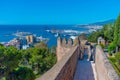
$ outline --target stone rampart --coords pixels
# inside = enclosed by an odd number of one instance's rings
[[[72,39],[68,39],[68,40],[65,38],[63,39],[59,37],[57,41],[57,46],[56,51],[57,61],[60,61],[65,54],[69,51],[72,49],[70,48],[77,46],[75,45],[80,45],[80,41],[78,37],[77,36],[75,40],[74,43]]]
[[[105,55],[101,47],[99,46],[96,47],[95,61],[95,65],[97,76],[97,80],[120,80],[119,76],[117,74],[114,69]]]
[[[66,52],[68,53],[64,55],[62,59],[58,62],[47,72],[42,76],[39,78],[35,80],[73,80],[74,75],[77,63],[80,51],[80,47],[78,46],[75,47],[72,47],[69,52]]]

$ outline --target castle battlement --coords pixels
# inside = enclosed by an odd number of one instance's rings
[[[70,38],[68,40],[65,38],[62,39],[60,36],[57,41],[57,46],[66,47],[67,48],[68,46],[68,48],[78,45],[80,45],[80,41],[79,37],[75,37],[77,38],[74,40]]]
[[[63,38],[63,40],[60,36],[57,41],[57,52],[56,53],[58,62],[60,59],[61,61],[61,59],[71,48],[76,46],[79,45],[80,45],[80,41],[79,37],[75,37],[77,38],[74,40],[70,38],[70,39]]]

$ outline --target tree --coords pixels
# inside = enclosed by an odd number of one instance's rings
[[[114,43],[118,46],[120,46],[120,15],[119,15],[115,23],[114,28]]]
[[[43,42],[39,42],[41,43],[38,43],[34,46],[37,48],[48,48],[46,44]]]
[[[3,59],[2,64],[6,69],[5,73],[6,77],[7,80],[11,80],[10,77],[10,76],[14,70],[16,68],[17,68],[21,59],[21,55],[18,51],[17,48],[10,46],[6,48],[5,49],[3,53]]]
[[[42,60],[43,56],[44,55],[40,55],[41,53],[41,51],[40,53],[38,49],[34,49],[32,55],[32,57],[30,59],[30,63],[32,66],[32,68],[36,74],[41,73],[42,73],[41,69],[43,65],[43,58]]]
[[[56,63],[57,60],[55,56],[55,54],[51,53],[47,56],[49,57],[45,57],[44,59],[44,63],[47,71],[49,69]]]
[[[33,72],[30,68],[26,67],[20,67],[14,72],[15,74],[15,76],[16,80],[35,80],[35,76]]]
[[[115,54],[115,58],[116,60],[118,69],[120,70],[120,52],[118,52]]]
[[[108,47],[109,54],[112,55],[112,54],[115,50],[116,46],[114,43],[110,43],[110,45]]]
[[[86,40],[86,36],[87,37],[85,33],[81,33],[83,34],[80,34],[79,38],[81,39],[79,40]]]
[[[88,36],[87,40],[90,42],[97,42],[98,37],[101,36],[101,32],[99,31],[95,32],[93,32]]]
[[[41,48],[43,47],[35,48],[30,48],[26,50],[19,50],[16,48],[11,46],[7,47],[5,47],[2,45],[0,45],[0,70],[3,69],[5,73],[6,74],[1,76],[3,76],[7,79],[5,80],[33,80],[36,78],[34,77],[42,74],[52,67],[56,62],[56,58],[55,54],[52,53],[51,48],[50,50],[47,48]]]
[[[102,36],[106,41],[112,42],[113,40],[114,32],[114,28],[113,23],[109,23],[109,24],[104,25],[101,30],[95,31],[97,32],[92,32],[88,37],[88,41],[92,42],[96,42],[98,38],[98,37]]]
[[[31,54],[31,48],[26,50],[22,50],[18,51],[22,54],[22,58],[20,64],[22,66],[30,66],[29,63],[30,59],[32,56],[31,57],[32,52]]]
[[[114,29],[113,24],[107,24],[105,25],[104,25],[102,30],[104,30],[102,32],[104,33],[104,37],[106,41],[112,42],[113,40],[114,31],[113,27]]]
[[[5,71],[5,67],[2,63],[4,60],[4,53],[3,55],[5,48],[3,45],[0,45],[0,75],[3,75]]]
[[[4,59],[4,55],[3,57],[4,54],[5,48],[3,45],[0,45],[0,68],[2,65],[2,63]]]

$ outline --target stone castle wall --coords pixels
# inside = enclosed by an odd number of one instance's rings
[[[60,73],[57,77],[56,80],[73,80],[75,71],[76,70],[76,66],[78,61],[80,50],[78,47],[69,59],[62,69]],[[67,58],[65,57],[66,55],[62,58]],[[70,50],[70,52],[71,52],[71,51]]]
[[[120,80],[119,76],[117,74],[114,69],[105,55],[105,54],[100,46],[97,46],[96,48],[95,61],[95,65],[97,76],[97,80]]]
[[[69,51],[71,50],[71,48],[77,45],[80,45],[80,41],[78,37],[76,37],[76,40],[75,38],[74,43],[72,39],[66,40],[66,38],[62,39],[59,37],[57,41],[57,50],[56,48],[57,61],[60,61],[65,54]]]
[[[80,47],[78,46],[74,46],[76,47],[72,47],[70,50],[70,51],[67,52],[60,61],[55,64],[51,69],[42,76],[39,78],[35,80],[73,80],[76,67],[78,61],[79,53],[82,53],[80,51]]]
[[[78,57],[79,58],[81,53],[83,52],[82,49],[81,45],[76,45],[76,46],[73,44],[69,46],[68,47],[68,44],[65,45],[58,42],[59,45],[62,45],[60,46],[62,50],[66,47],[67,48],[69,47],[69,50],[67,51],[66,52],[64,50],[63,53],[65,52],[66,53],[61,57],[60,61],[57,62],[52,68],[39,78],[35,79],[38,80],[73,80],[76,67],[78,61]],[[117,74],[107,58],[104,53],[101,47],[99,46],[97,46],[95,52],[96,50],[95,55],[95,67],[97,76],[97,80],[120,80],[119,76]],[[62,51],[59,51],[58,54],[60,53]],[[61,41],[60,37],[59,40]],[[59,56],[61,56],[60,54]]]
[[[57,41],[57,45],[56,54],[58,62],[48,71],[42,76],[36,80],[73,80],[76,67],[78,61],[78,57],[79,59],[81,55],[80,55],[83,51],[82,52],[82,47],[81,47],[79,38],[77,37],[74,41],[74,43],[72,39],[69,39],[68,41],[64,38],[65,39],[61,39],[60,36]]]

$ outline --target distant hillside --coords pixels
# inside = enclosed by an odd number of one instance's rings
[[[110,19],[112,20],[109,20],[101,22],[97,22],[89,24],[90,25],[100,25],[100,26],[110,23],[114,23],[115,21],[115,19]]]

